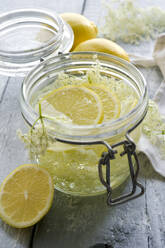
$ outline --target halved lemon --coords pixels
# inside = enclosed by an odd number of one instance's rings
[[[48,108],[49,110],[49,116],[50,114],[50,104],[51,106],[51,111],[53,116],[53,108],[55,113],[62,113],[63,115],[68,117],[72,122],[72,123],[80,125],[91,125],[99,123],[103,122],[102,121],[104,116],[103,113],[103,106],[99,96],[93,91],[92,90],[82,86],[78,85],[69,85],[54,90],[49,93],[50,94],[45,95],[41,101],[41,106],[44,113],[46,113]]]
[[[19,228],[24,228],[33,225],[39,221],[48,211],[52,204],[53,197],[54,193],[54,189],[53,182],[52,178],[46,169],[44,169],[37,165],[33,164],[23,165],[18,167],[12,172],[8,175],[1,185],[0,190],[0,216],[5,222],[14,227]]]
[[[82,84],[86,87],[90,89],[96,93],[97,93],[101,100],[103,105],[104,118],[103,118],[102,122],[106,122],[113,119],[117,119],[120,115],[121,107],[120,102],[118,98],[115,94],[111,92],[109,88],[103,85],[96,84],[92,84],[86,83],[87,84]]]

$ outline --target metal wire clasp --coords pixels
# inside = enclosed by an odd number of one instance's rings
[[[100,180],[102,184],[106,187],[108,195],[107,202],[107,204],[111,206],[127,202],[140,196],[144,193],[144,188],[137,180],[138,175],[139,171],[139,163],[136,152],[136,146],[132,139],[130,137],[128,131],[126,135],[126,140],[122,141],[111,146],[108,143],[104,142],[104,145],[107,147],[108,151],[103,153],[99,161],[98,166],[98,171]],[[122,145],[124,149],[122,153],[120,153],[120,157],[121,156],[127,155],[130,173],[132,184],[132,188],[131,192],[128,193],[114,199],[112,197],[111,178],[110,180],[111,174],[111,170],[110,166],[111,160],[115,159],[115,155],[117,151],[113,149],[119,146],[120,146]],[[106,179],[104,179],[102,168],[104,166],[106,166]],[[137,186],[140,190],[140,192],[136,194],[136,192]],[[133,166],[132,156],[135,160],[135,165]]]
[[[67,143],[75,145],[105,145],[108,151],[103,153],[98,163],[98,172],[101,183],[106,187],[108,195],[107,200],[107,204],[110,206],[121,204],[134,199],[144,194],[145,190],[143,186],[137,180],[137,179],[139,172],[140,167],[138,159],[136,152],[136,146],[129,134],[141,123],[144,118],[146,114],[146,111],[143,116],[139,122],[127,131],[125,137],[126,139],[111,146],[105,141],[84,142],[68,141],[63,140],[56,138],[56,141]],[[111,174],[111,160],[115,159],[115,155],[118,151],[113,148],[115,148],[119,146],[123,146],[123,152],[120,153],[120,156],[127,156],[130,173],[132,184],[132,190],[127,194],[121,195],[121,196],[114,199],[112,197],[111,178],[110,180]],[[104,179],[102,168],[104,166],[106,166],[106,178]],[[133,165],[132,157],[134,157],[135,161],[135,165]],[[140,192],[136,193],[137,188],[139,188]]]

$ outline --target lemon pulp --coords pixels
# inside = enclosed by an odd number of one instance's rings
[[[53,198],[54,191],[52,178],[48,172],[44,169],[37,165],[29,164],[27,165],[19,166],[12,172],[8,175],[1,185],[0,190],[0,216],[4,221],[10,225],[18,228],[22,228],[30,226],[38,222],[48,211],[51,205]]]
[[[68,85],[70,86],[65,86],[58,89],[56,89],[48,94],[41,100],[41,104],[43,111],[43,113],[47,114],[47,108],[50,109],[50,104],[52,109],[52,114],[56,114],[56,112],[58,112],[67,117],[74,123],[72,124],[83,125],[91,125],[96,124],[102,122],[103,116],[103,109],[102,102],[100,99],[99,95],[97,94],[93,91],[85,87],[81,86],[73,85]]]
[[[103,117],[104,115],[102,122],[105,122],[113,119],[117,119],[120,115],[120,108],[121,110],[120,101],[117,99],[119,98],[106,87],[102,85],[95,84],[91,84],[87,83],[89,84],[84,84],[84,86],[90,89],[96,93],[97,93],[100,98],[103,105]]]

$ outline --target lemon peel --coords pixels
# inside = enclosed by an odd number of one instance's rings
[[[96,25],[85,17],[85,16],[75,13],[63,13],[60,15],[63,19],[63,20],[67,22],[71,27],[73,31],[74,35],[74,43],[71,50],[75,50],[73,49],[80,43],[86,40],[94,38],[97,36],[98,30]]]
[[[130,61],[128,55],[124,49],[116,43],[110,40],[103,38],[95,38],[93,39],[92,39],[82,42],[78,45],[77,45],[73,51],[77,52],[80,51],[90,51],[101,52],[111,54],[121,58],[125,60]]]

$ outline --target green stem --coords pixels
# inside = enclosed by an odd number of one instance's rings
[[[45,117],[42,116],[41,103],[39,103],[39,115],[42,126],[42,129],[43,133],[41,137],[41,141],[40,139],[42,145],[43,136],[44,137],[46,138],[46,147],[48,145],[48,141],[47,134],[44,123],[43,118]]]

